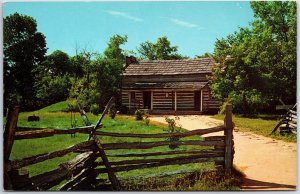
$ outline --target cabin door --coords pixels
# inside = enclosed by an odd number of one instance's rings
[[[195,110],[194,108],[195,111],[200,111],[200,105],[201,101],[200,96],[200,91],[195,91],[194,96],[194,106]]]
[[[144,105],[144,109],[151,109],[151,92],[143,92],[143,99]]]

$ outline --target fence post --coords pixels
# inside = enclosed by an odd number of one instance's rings
[[[3,137],[4,137],[3,148],[4,148],[3,152],[4,158],[4,189],[7,190],[11,190],[12,188],[11,182],[7,169],[6,165],[9,160],[9,157],[12,149],[14,138],[15,130],[17,126],[18,116],[20,107],[18,106],[9,109],[7,118],[6,123],[5,129]]]
[[[9,159],[10,154],[12,149],[14,138],[15,130],[17,126],[18,116],[20,107],[18,106],[15,107],[9,110],[7,120],[5,128],[4,137],[4,160],[6,163]]]
[[[224,133],[226,139],[225,140],[225,165],[225,173],[229,174],[232,172],[233,162],[233,156],[234,152],[233,143],[233,131],[232,112],[232,106],[233,105],[230,104],[226,105],[224,124],[225,128]]]

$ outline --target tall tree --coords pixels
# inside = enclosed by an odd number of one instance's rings
[[[84,76],[80,79],[76,81],[71,90],[70,95],[70,99],[76,99],[86,110],[90,110],[93,112],[97,112],[103,108],[107,100],[113,95],[117,95],[119,91],[121,80],[121,74],[123,70],[123,65],[125,61],[125,55],[124,50],[120,47],[127,42],[127,36],[115,35],[110,38],[110,39],[106,48],[103,55],[98,55],[92,60],[88,57],[87,53],[81,55],[81,60],[87,62],[89,68],[84,68],[83,70],[85,75],[89,74],[89,76]],[[98,109],[96,111],[92,109]]]
[[[155,51],[154,44],[148,41],[141,43],[139,47],[137,49],[139,53],[140,53],[143,58],[147,58],[149,60],[154,60],[156,59],[156,55]]]
[[[125,57],[123,49],[122,50],[121,45],[125,44],[127,42],[127,38],[129,38],[125,35],[126,36],[117,35],[115,35],[111,37],[108,43],[107,47],[104,52],[104,55],[108,60],[116,62],[118,65],[122,65],[124,63]]]
[[[47,55],[45,62],[44,60],[45,65],[47,65],[49,70],[52,75],[63,75],[67,73],[73,73],[73,71],[69,55],[68,54],[64,52],[59,50],[54,50],[48,57]]]
[[[3,28],[4,70],[4,108],[8,107],[9,105],[14,104],[18,101],[22,103],[22,107],[26,109],[31,109],[35,106],[34,99],[34,90],[33,92],[34,78],[33,69],[43,61],[47,49],[46,47],[45,36],[41,33],[37,31],[37,23],[32,17],[15,13],[4,18]]]
[[[44,61],[38,66],[34,70],[35,78],[34,89],[36,93],[36,96],[38,100],[39,106],[46,106],[50,104],[58,102],[67,99],[72,83],[72,78],[76,72],[74,70],[69,57],[67,54],[59,50],[57,50],[50,54],[51,55],[46,56],[46,60]]]
[[[163,36],[158,38],[156,44],[155,43],[154,48],[156,52],[156,58],[159,59],[172,59],[174,55],[175,56],[176,56],[178,47],[176,46],[171,46],[171,44],[169,40],[168,40],[166,36]]]
[[[187,58],[177,53],[178,47],[176,46],[171,46],[171,43],[166,36],[162,36],[164,37],[159,37],[156,42],[157,43],[152,43],[148,41],[141,43],[137,50],[140,54],[142,58],[145,58],[149,60],[163,60],[178,59]]]
[[[241,28],[238,32],[216,41],[214,56],[218,64],[213,68],[212,85],[213,92],[216,96],[232,102],[235,106],[235,110],[246,113],[261,110],[265,107],[275,103],[281,98],[284,102],[292,104],[296,102],[296,2],[251,2],[251,6],[254,12],[255,19],[250,28],[246,29]]]

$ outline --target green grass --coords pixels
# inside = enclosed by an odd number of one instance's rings
[[[270,116],[262,115],[261,117],[255,118],[246,118],[239,115],[233,115],[233,121],[235,124],[235,130],[240,131],[248,131],[261,135],[272,138],[289,142],[297,142],[297,135],[293,134],[285,135],[280,135],[278,131],[280,130],[278,129],[276,133],[272,134],[271,133],[275,127],[279,122],[279,121],[278,117],[274,116]],[[220,120],[224,120],[224,115],[215,115],[212,117]]]
[[[63,102],[59,102],[43,108],[38,111],[39,112],[63,112],[68,111],[68,103],[65,101],[61,101]]]
[[[10,159],[14,160],[39,154],[46,153],[66,148],[70,146],[87,140],[88,134],[77,134],[74,138],[69,135],[58,135],[50,137],[26,140],[21,140],[15,141],[13,147]],[[71,128],[70,118],[71,119],[70,113],[62,112],[60,111],[65,109],[66,102],[61,102],[34,112],[23,112],[19,114],[18,126],[29,127],[42,128],[46,127],[60,129]],[[104,131],[127,133],[143,133],[147,134],[156,133],[164,133],[168,129],[166,125],[154,122],[151,121],[149,126],[146,125],[144,121],[135,121],[132,116],[117,115],[116,119],[112,119],[107,116],[102,121],[104,127],[99,130]],[[214,163],[208,163],[165,166],[160,167],[122,172],[117,173],[118,178],[122,180],[138,177],[138,176],[143,177],[162,173],[177,171],[182,169],[191,171],[200,172],[210,171],[215,169]],[[30,177],[46,172],[56,169],[58,165],[71,159],[76,155],[72,153],[62,157],[49,160],[29,166]],[[102,143],[125,142],[166,141],[165,138],[156,139],[134,138],[100,137]],[[168,182],[168,184],[154,188],[152,184],[150,189],[150,185],[144,185],[143,190],[175,190],[174,186],[170,186],[180,179],[181,175],[179,175],[172,178],[159,179],[153,179],[160,182]],[[118,153],[131,153],[154,152],[170,151],[171,150],[168,146],[155,147],[157,148],[148,149],[108,150],[107,154]],[[218,190],[236,189],[236,185],[232,186],[230,182],[222,181],[222,184],[225,184],[224,188],[218,187],[214,187]],[[40,121],[32,122],[27,122],[27,116],[34,114],[40,117]],[[187,150],[195,148],[199,149],[199,146],[181,146],[175,150]],[[78,112],[76,115],[77,126],[85,126]],[[91,123],[95,123],[99,117],[88,113],[88,117]],[[198,136],[181,139],[185,140],[203,140]],[[109,161],[116,161],[130,158],[126,158],[109,157]],[[194,190],[206,190],[206,188],[199,183],[200,186],[194,188]],[[158,157],[141,157],[131,158],[129,159],[157,158]],[[107,174],[101,174],[98,178],[107,178]],[[134,185],[127,185],[130,190],[134,190]],[[200,149],[211,149],[211,147],[203,147]],[[147,183],[146,178],[142,182]],[[59,187],[55,187],[51,190],[55,190]],[[181,190],[184,188],[178,186]],[[101,161],[100,157],[98,160]]]

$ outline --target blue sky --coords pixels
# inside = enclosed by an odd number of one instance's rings
[[[203,2],[199,1],[197,2],[25,2],[8,2],[4,4],[3,9],[4,17],[16,12],[32,16],[37,22],[39,31],[45,35],[49,54],[58,49],[63,51],[72,56],[75,54],[75,48],[84,49],[90,51],[102,53],[106,47],[110,37],[115,34],[128,35],[128,41],[122,48],[135,51],[142,42],[148,41],[155,42],[159,36],[167,36],[172,45],[178,46],[178,53],[191,57],[208,52],[213,52],[215,41],[232,33],[240,27],[247,27],[253,19],[253,13],[250,7],[250,3],[244,1],[240,2],[236,1],[230,2]]]

